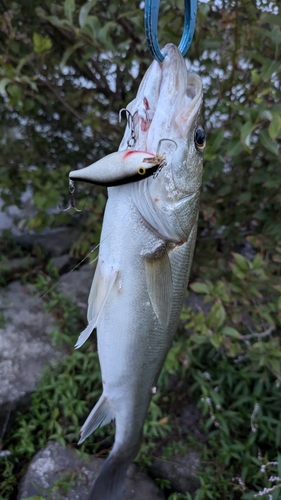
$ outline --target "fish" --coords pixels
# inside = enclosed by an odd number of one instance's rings
[[[97,264],[88,300],[87,327],[80,335],[75,347],[80,348],[96,327],[103,393],[80,430],[80,444],[96,429],[115,420],[116,432],[113,447],[92,487],[88,500],[122,500],[125,488],[126,471],[140,449],[144,422],[155,386],[174,336],[188,283],[196,239],[203,168],[203,155],[206,139],[201,123],[201,111],[203,100],[202,82],[199,76],[188,72],[185,61],[175,45],[169,43],[161,50],[165,57],[162,63],[153,61],[142,80],[135,99],[127,105],[128,121],[119,150],[83,169],[73,171],[68,175],[72,181],[84,181],[108,186],[108,196],[104,216]]]

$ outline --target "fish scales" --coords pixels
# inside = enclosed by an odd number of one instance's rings
[[[143,79],[136,97],[127,107],[130,111],[134,125],[136,140],[133,150],[127,147],[131,137],[131,130],[128,123],[119,151],[80,171],[70,172],[70,178],[101,184],[108,175],[111,185],[116,179],[117,185],[109,188],[103,224],[98,262],[89,298],[88,317],[88,326],[80,335],[76,347],[81,347],[96,326],[97,332],[98,351],[102,375],[103,393],[81,429],[81,442],[99,426],[104,425],[114,419],[116,426],[115,442],[112,450],[93,486],[89,500],[122,500],[124,491],[126,471],[139,450],[144,422],[154,387],[173,339],[187,286],[196,238],[205,136],[200,124],[200,113],[202,102],[202,83],[198,76],[188,74],[184,60],[176,47],[169,43],[163,50],[165,57],[163,63],[153,62]],[[160,151],[164,153],[165,162],[157,174],[138,181],[126,184],[126,177],[135,175],[139,164],[141,150],[150,158],[158,152],[159,141],[164,140]],[[105,168],[101,175],[99,171],[100,167]]]

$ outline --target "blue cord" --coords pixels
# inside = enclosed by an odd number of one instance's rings
[[[158,19],[160,0],[146,0],[145,5],[145,32],[149,49],[153,57],[156,61],[161,62],[164,60],[164,56],[161,52],[158,42],[158,38],[157,34],[158,28]],[[178,47],[178,48],[182,55],[185,55],[189,48],[192,41],[196,23],[197,5],[197,0],[185,0],[185,5],[184,28],[182,38]]]

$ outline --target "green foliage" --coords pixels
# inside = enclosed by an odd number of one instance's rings
[[[0,128],[5,139],[0,164],[2,184],[5,188],[4,197],[7,204],[21,204],[21,193],[28,187],[32,194],[37,213],[33,220],[25,222],[32,228],[41,229],[46,225],[69,222],[69,214],[51,212],[61,199],[66,202],[66,181],[69,170],[86,165],[101,156],[116,149],[123,130],[118,124],[117,113],[134,95],[140,80],[150,60],[144,41],[143,12],[133,0],[111,2],[105,8],[102,2],[92,1],[85,3],[71,0],[52,3],[46,2],[40,6],[33,0],[26,5],[7,2],[1,18],[0,45],[2,56],[0,60]],[[281,133],[280,108],[280,14],[277,3],[268,0],[259,5],[246,0],[226,1],[221,11],[213,1],[200,5],[195,37],[187,57],[205,80],[205,121],[208,134],[202,207],[201,229],[212,238],[220,230],[228,241],[237,241],[243,234],[256,233],[272,247],[281,237],[278,215],[280,202],[278,169],[280,168],[279,152]],[[162,1],[159,23],[160,44],[166,41],[178,42],[182,22],[181,3]],[[83,185],[77,189],[88,216],[92,209],[89,196],[104,195],[104,190]],[[81,227],[88,228],[87,217],[83,217]]]
[[[280,347],[281,303],[280,265],[281,259],[280,189],[281,93],[281,12],[277,0],[250,2],[246,0],[225,0],[221,6],[212,0],[199,6],[195,37],[188,53],[189,64],[204,80],[205,102],[203,121],[208,134],[198,237],[191,288],[197,300],[197,307],[183,310],[180,331],[166,360],[144,429],[144,442],[137,461],[145,468],[154,456],[172,460],[173,455],[184,454],[199,446],[192,437],[184,435],[177,425],[177,410],[186,398],[197,402],[202,414],[202,425],[207,440],[200,444],[201,462],[199,473],[201,485],[194,500],[271,498],[275,500],[280,496],[281,473],[280,458],[281,438],[280,413],[281,351]],[[6,0],[0,3],[0,114],[1,153],[0,163],[1,195],[6,205],[22,206],[22,193],[29,193],[35,215],[20,220],[20,226],[35,230],[72,223],[79,225],[81,237],[73,244],[71,255],[84,257],[98,241],[105,200],[105,189],[87,185],[77,186],[76,198],[83,215],[57,211],[58,202],[67,203],[67,178],[70,170],[87,165],[117,148],[124,128],[118,124],[118,113],[134,96],[145,70],[151,61],[145,42],[143,26],[143,11],[136,1],[110,2],[75,0],[17,2]],[[10,498],[29,460],[50,439],[75,446],[80,424],[100,394],[100,373],[95,346],[73,352],[73,345],[82,326],[77,309],[64,298],[52,291],[45,306],[56,316],[60,328],[53,333],[53,341],[69,353],[55,368],[46,372],[27,412],[19,416],[11,433],[3,438],[5,448],[13,452],[12,456],[1,459],[0,498]],[[183,2],[162,0],[159,21],[160,46],[167,42],[178,43],[182,29]],[[79,449],[83,452],[105,454],[111,446],[113,430],[108,427],[97,432]],[[57,277],[50,265],[31,277],[37,291],[45,293]],[[9,256],[22,257],[11,245],[0,240],[1,266],[4,285],[7,262],[2,255],[6,244]],[[190,494],[182,495],[170,489],[163,479],[161,484],[170,500],[190,499]],[[239,247],[246,244],[254,250],[255,256],[242,257]]]
[[[281,317],[280,312],[280,277],[270,272],[275,266],[263,260],[260,254],[256,255],[252,261],[247,260],[241,254],[233,253],[232,262],[224,263],[224,276],[214,283],[208,280],[204,283],[196,282],[190,285],[193,291],[204,294],[206,302],[211,302],[212,306],[209,313],[205,316],[191,311],[183,311],[183,317],[186,321],[186,328],[191,329],[190,341],[196,346],[206,342],[211,344],[218,349],[223,349],[230,357],[247,356],[254,366],[267,366],[281,382],[281,361],[280,338]]]

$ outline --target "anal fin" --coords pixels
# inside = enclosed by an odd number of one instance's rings
[[[102,395],[99,400],[90,413],[82,427],[80,431],[80,439],[78,444],[80,444],[91,434],[99,427],[103,426],[111,422],[115,417],[114,413],[111,409],[109,405],[108,401],[106,397]]]

